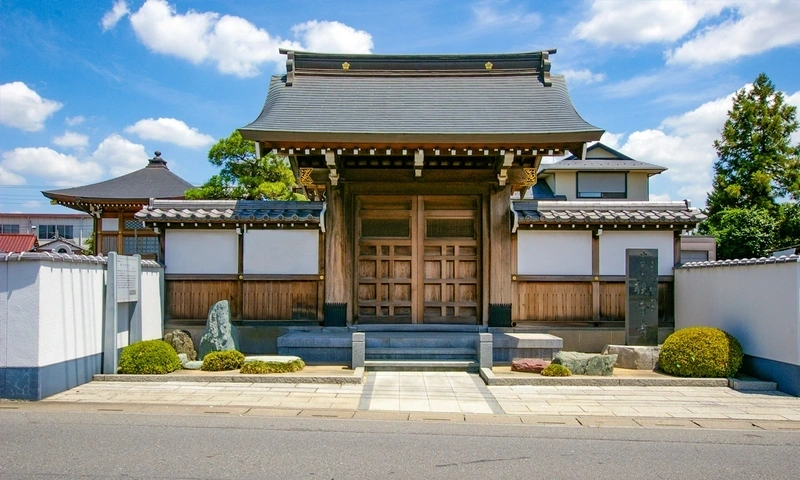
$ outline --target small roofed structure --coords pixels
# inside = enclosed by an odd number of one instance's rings
[[[5,253],[17,253],[34,251],[38,245],[38,240],[36,236],[32,234],[0,234],[0,252]]]
[[[60,236],[53,239],[48,240],[41,244],[36,249],[36,251],[43,252],[49,252],[61,254],[66,254],[85,255],[90,253],[88,250],[78,245],[75,242]]]
[[[121,254],[140,254],[145,258],[156,258],[160,249],[157,236],[152,230],[144,228],[140,221],[134,219],[134,214],[144,206],[148,205],[151,198],[172,199],[184,199],[186,190],[193,188],[191,184],[170,171],[160,152],[157,151],[146,167],[128,174],[97,183],[78,187],[41,192],[45,196],[60,205],[91,214],[94,218],[94,254],[108,254],[111,250]]]

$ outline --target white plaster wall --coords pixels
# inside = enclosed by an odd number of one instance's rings
[[[6,306],[3,319],[0,319],[0,330],[3,334],[4,357],[0,357],[0,365],[7,367],[29,367],[38,366],[38,344],[39,328],[38,324],[39,306],[39,273],[40,263],[31,261],[12,261],[4,263],[6,278],[5,288],[2,293],[6,300]]]
[[[196,230],[181,230],[167,229],[165,236],[165,261],[167,274],[238,274],[238,234],[233,230],[214,230],[210,231]]]
[[[698,268],[680,268],[675,270],[675,329],[698,325],[718,327],[732,334],[739,340],[746,354],[762,358],[800,366],[800,262],[739,266],[725,266]]]
[[[627,198],[624,200],[633,201],[649,201],[649,174],[642,172],[629,172],[627,175]]]
[[[119,218],[101,218],[101,231],[114,232],[119,230]]]
[[[567,200],[571,201],[578,200],[586,200],[584,199],[577,199],[576,172],[572,171],[557,171],[554,175],[556,188],[553,192],[557,195],[565,195]]]
[[[142,339],[146,340],[163,338],[163,292],[162,287],[163,269],[157,268],[142,268],[141,292],[142,326]]]
[[[592,275],[592,232],[583,231],[518,230],[517,255],[518,262],[517,273],[521,275]]]
[[[94,355],[102,352],[104,301],[104,277],[105,265],[99,264],[56,262],[28,262],[40,265],[39,282],[39,306],[38,317],[39,333],[38,344],[39,350],[38,363],[30,366],[44,366]]]
[[[254,230],[246,232],[244,239],[244,247],[243,270],[245,274],[317,274],[319,270],[319,230],[291,230],[281,229],[279,230]]]
[[[0,265],[0,368],[5,367],[6,363],[7,336],[8,322],[8,305],[7,301],[8,297],[8,266],[7,262],[2,262]]]
[[[641,248],[658,249],[658,255],[659,275],[672,275],[674,263],[674,236],[672,231],[635,231],[635,226],[630,229],[613,230],[606,228],[600,238],[600,252],[599,265],[600,275],[626,275],[625,250],[629,248]]]

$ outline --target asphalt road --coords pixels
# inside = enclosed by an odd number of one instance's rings
[[[800,432],[781,431],[623,428],[548,427],[493,424],[449,424],[445,422],[407,422],[305,418],[197,415],[151,415],[107,412],[83,413],[0,410],[0,479],[62,478],[79,479],[214,479],[218,478],[291,479],[444,479],[657,478],[735,479],[742,478],[797,479],[800,471]]]

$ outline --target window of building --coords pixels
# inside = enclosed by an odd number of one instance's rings
[[[622,199],[627,198],[627,174],[624,172],[577,172],[577,198],[611,198]]]
[[[20,234],[19,225],[13,224],[3,224],[1,225],[0,226],[0,233],[7,234]]]
[[[125,255],[132,255],[136,254],[145,255],[159,254],[159,246],[158,237],[124,237],[124,251]]]
[[[52,239],[58,236],[68,239],[73,239],[73,225],[38,225],[38,239]]]

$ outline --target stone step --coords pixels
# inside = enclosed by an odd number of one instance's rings
[[[463,360],[472,361],[476,359],[477,353],[474,348],[366,348],[365,358],[371,360]]]
[[[365,369],[372,371],[478,371],[478,363],[474,361],[464,360],[365,360]]]
[[[365,334],[365,343],[368,350],[372,348],[473,348],[478,338],[478,334],[468,334],[431,332],[427,333],[417,332],[400,332],[396,333],[380,332],[369,332]]]
[[[775,382],[760,380],[756,378],[744,375],[740,375],[734,378],[729,378],[729,387],[737,391],[777,391],[777,383]]]

